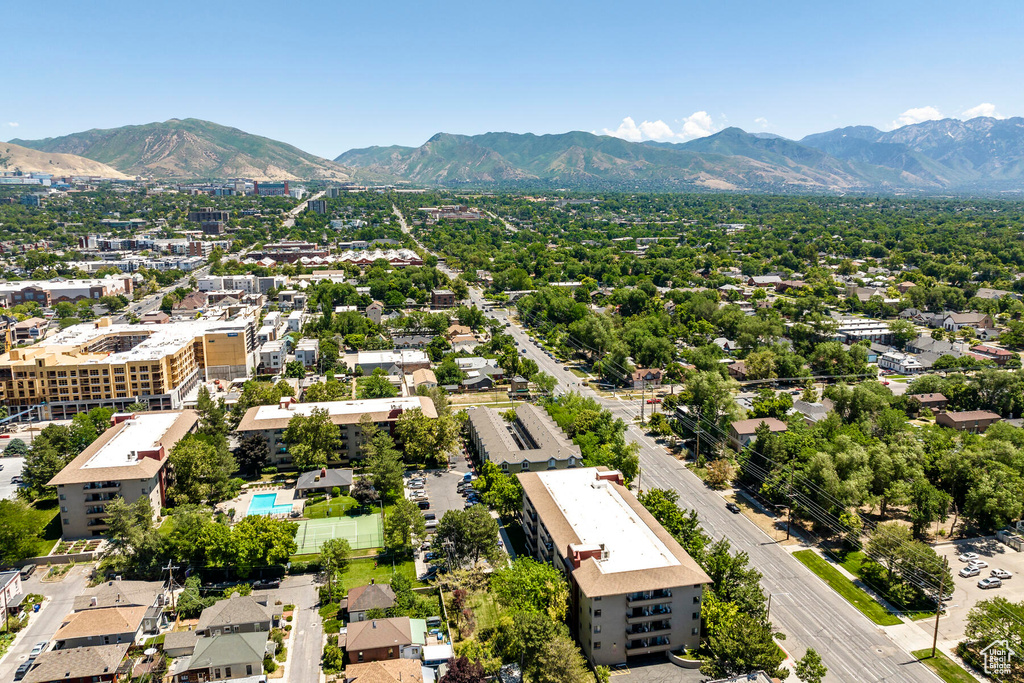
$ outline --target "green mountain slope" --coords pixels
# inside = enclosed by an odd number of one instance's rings
[[[172,178],[215,178],[246,177],[261,180],[291,180],[325,178],[344,180],[349,177],[348,170],[330,161],[305,152],[290,145],[229,127],[196,119],[171,119],[163,122],[101,130],[95,129],[60,137],[37,140],[11,140],[16,144],[42,151],[73,154],[107,164],[127,174]]]

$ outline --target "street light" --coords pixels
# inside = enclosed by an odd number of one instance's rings
[[[792,595],[787,592],[785,593],[769,593],[766,614],[766,622],[770,622],[770,614],[772,599],[773,595],[786,596]]]

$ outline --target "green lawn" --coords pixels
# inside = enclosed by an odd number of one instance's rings
[[[975,678],[943,653],[937,650],[935,658],[931,657],[931,648],[911,652],[911,654],[930,668],[940,678],[948,683],[977,683]]]
[[[868,557],[861,551],[847,551],[841,555],[842,559],[839,563],[842,567],[864,581],[862,570],[865,564],[879,564],[872,559]],[[905,605],[892,603],[897,607],[908,611],[907,616],[916,621],[934,617],[934,604],[922,595],[918,601]],[[889,595],[875,587],[871,587],[884,598],[889,599]]]
[[[61,536],[61,528],[58,502],[56,498],[48,498],[35,501],[30,507],[34,520],[34,527],[40,530],[39,536],[35,541],[32,556],[44,556],[50,552]]]
[[[352,560],[343,576],[343,584],[346,590],[356,587],[369,584],[371,579],[378,583],[388,583],[392,575],[392,565],[390,561],[386,562],[382,559],[378,562],[372,558],[366,558]],[[417,580],[414,563],[411,559],[395,563],[395,570],[410,579],[414,585],[421,585]]]
[[[313,519],[332,517],[344,517],[349,510],[359,505],[353,497],[345,496],[328,499],[311,505],[306,505],[303,510],[304,516]]]
[[[900,624],[902,620],[889,612],[866,593],[812,550],[804,550],[793,553],[794,557],[806,566],[834,590],[841,595],[875,623],[884,626]]]

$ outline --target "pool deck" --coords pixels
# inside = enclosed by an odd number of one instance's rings
[[[231,509],[235,509],[234,521],[239,521],[245,517],[254,496],[272,493],[276,494],[275,505],[292,504],[294,510],[294,504],[299,503],[298,508],[301,512],[305,500],[295,498],[295,492],[293,488],[254,488],[243,492],[236,498],[219,503],[216,508],[226,513]],[[288,513],[269,514],[269,516],[284,519],[292,519]]]

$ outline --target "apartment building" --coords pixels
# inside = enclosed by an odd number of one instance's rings
[[[0,304],[7,307],[34,302],[45,308],[60,302],[74,302],[89,300],[97,301],[104,296],[120,294],[131,297],[133,290],[133,279],[128,276],[110,276],[102,278],[97,278],[70,280],[59,278],[52,280],[36,280],[0,283]]]
[[[99,536],[107,531],[105,507],[115,497],[131,503],[143,497],[148,498],[155,516],[165,502],[168,456],[174,445],[187,434],[195,430],[199,417],[194,410],[177,412],[117,414],[112,418],[113,425],[47,483],[57,489],[63,538],[71,539]]]
[[[242,291],[248,294],[259,291],[259,287],[258,278],[253,275],[228,275],[224,276],[206,276],[197,280],[197,290],[203,291],[238,290]]]
[[[578,467],[581,460],[580,447],[572,443],[553,420],[540,408],[531,404],[522,404],[515,409],[516,419],[511,422],[506,422],[499,411],[485,407],[469,408],[467,426],[469,440],[480,462],[492,462],[504,472],[540,471]]]
[[[244,415],[236,431],[242,437],[258,432],[268,443],[271,464],[287,464],[292,460],[282,436],[290,420],[296,415],[310,415],[314,409],[326,410],[333,424],[340,429],[342,446],[338,454],[338,462],[346,463],[359,458],[359,448],[362,443],[360,421],[364,415],[369,415],[374,424],[381,430],[392,432],[394,424],[403,412],[416,409],[421,410],[427,417],[436,418],[437,414],[431,398],[416,396],[346,401],[298,403],[291,397],[282,399],[278,405],[252,407]]]
[[[627,662],[629,658],[699,646],[702,591],[712,580],[622,484],[621,474],[602,467],[523,473],[517,475],[524,489],[521,521],[529,553],[537,560],[554,566],[565,574],[570,586],[568,622],[586,657],[595,665],[613,665]]]
[[[34,346],[12,349],[0,356],[0,401],[9,408],[22,408],[44,404],[42,419],[69,419],[78,413],[102,406],[120,410],[137,401],[147,401],[152,410],[174,410],[181,407],[184,399],[200,380],[247,378],[255,358],[255,318],[250,315],[224,321],[203,319],[155,325],[113,325],[109,318],[70,327]]]

